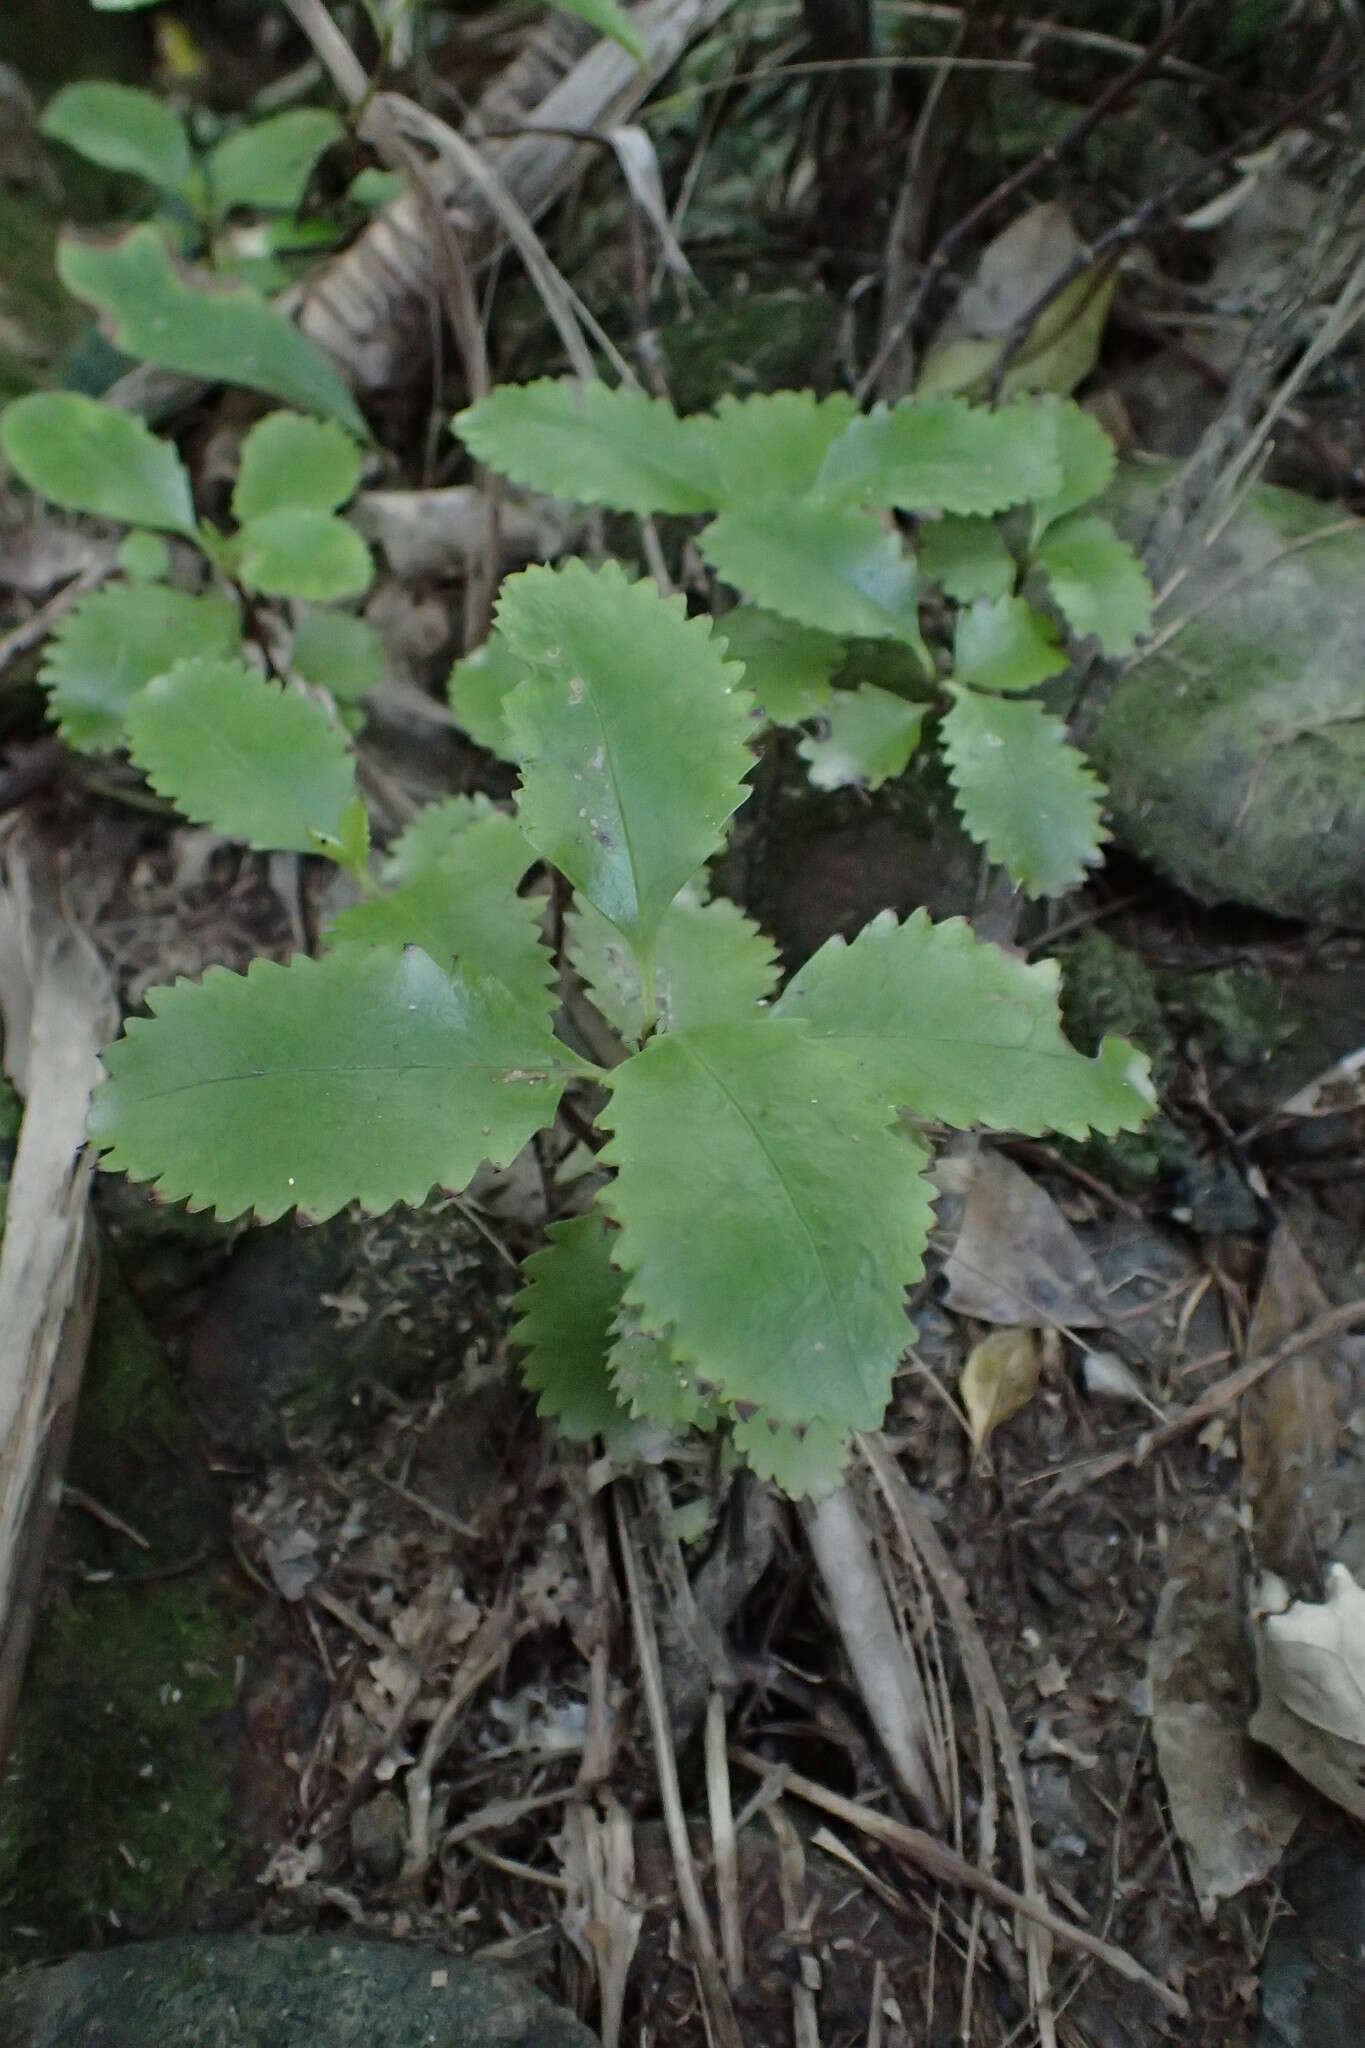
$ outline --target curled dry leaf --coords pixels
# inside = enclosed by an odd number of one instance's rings
[[[1031,1399],[1039,1383],[1041,1359],[1037,1334],[1029,1328],[1006,1328],[992,1332],[971,1350],[960,1380],[959,1393],[968,1419],[975,1453],[979,1454],[995,1428],[1018,1413]]]
[[[1358,1819],[1365,1819],[1365,1592],[1344,1565],[1335,1562],[1327,1571],[1327,1600],[1322,1603],[1296,1602],[1283,1612],[1262,1614],[1255,1631],[1260,1703],[1249,1727],[1253,1739],[1275,1750],[1301,1777]]]

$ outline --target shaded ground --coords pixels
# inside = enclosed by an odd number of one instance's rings
[[[684,2043],[704,2038],[640,1699],[608,1472],[559,1447],[538,1427],[507,1350],[512,1268],[544,1230],[550,1160],[530,1152],[504,1182],[409,1218],[230,1234],[105,1186],[106,1300],[0,1824],[0,1958],[7,1965],[179,1926],[352,1929],[509,1960],[596,2022],[599,1966],[624,1938],[591,1890],[567,1816],[591,1739],[590,1792],[635,1819],[633,1898],[643,1914],[625,2025]],[[1052,1308],[1037,1392],[973,1460],[955,1394],[968,1353],[990,1326],[945,1279],[965,1189],[945,1187],[931,1269],[885,1435],[961,1580],[1017,1739],[1040,1879],[1054,1907],[1188,1997],[1188,2022],[1061,1945],[1051,1961],[1059,2040],[1098,2048],[1294,2039],[1257,2033],[1299,1859],[1327,1848],[1358,1871],[1356,1841],[1334,1807],[1307,1792],[1291,1855],[1203,1917],[1155,1744],[1151,1642],[1163,1601],[1197,1588],[1214,1682],[1194,1704],[1236,1741],[1256,1694],[1239,1629],[1224,1662],[1214,1637],[1267,1561],[1312,1598],[1329,1557],[1353,1562],[1365,1349],[1347,1335],[1316,1359],[1330,1396],[1317,1434],[1261,1410],[1229,1408],[1152,1456],[1106,1469],[1157,1418],[1197,1398],[1245,1352],[1273,1238],[1286,1230],[1331,1303],[1360,1297],[1365,1113],[1275,1114],[1360,1039],[1365,948],[1354,934],[1195,905],[1120,853],[1089,890],[1019,937],[1064,958],[1075,1037],[1126,1030],[1154,1054],[1163,1114],[1138,1141],[1003,1150],[1053,1202],[1100,1277],[1084,1322]],[[639,292],[639,248],[619,184],[600,166],[553,236],[556,259],[645,361],[655,346],[680,404],[783,381],[837,383],[870,354],[865,285],[885,265],[898,184],[849,163],[857,84],[772,76],[658,124],[670,192],[694,151],[703,169],[683,239],[709,297]],[[869,1832],[821,1813],[768,1779],[764,1811],[741,1834],[746,2039],[792,2039],[793,1987],[814,1982],[822,2041],[1002,2043],[1039,2038],[1010,1919],[929,1882]],[[679,1556],[726,1632],[731,1742],[875,1813],[901,1813],[812,1579],[797,1516],[734,1485],[700,1445],[625,1486],[679,1698],[706,1699],[676,1600]],[[263,861],[148,813],[128,771],[65,763],[24,799],[59,848],[69,891],[134,1008],[155,982],[306,945],[324,920],[326,879],[308,861]],[[765,775],[727,879],[795,959],[883,908],[970,911],[979,879],[933,784],[815,798],[780,760]],[[1289,56],[1242,10],[1233,44],[1189,42],[1196,77],[1154,78],[1030,197],[1061,191],[1095,233],[1171,178],[1168,153],[1214,152],[1310,88],[1332,36]],[[1224,395],[1248,306],[1201,245],[1174,234],[1123,282],[1094,399],[1132,441],[1185,453]],[[932,202],[907,261],[1097,95],[1101,62],[1085,35],[1155,34],[1145,13],[1118,25],[1073,9],[1075,42],[1044,50],[985,31],[982,58],[1031,68],[987,75],[985,116],[955,76],[925,132]],[[951,1839],[969,1861],[992,1834],[1009,1883],[1022,1874],[953,1625],[864,1473],[859,1487],[954,1756]],[[1343,350],[1287,420],[1277,472],[1351,507],[1359,490],[1355,360]],[[447,786],[504,788],[486,756],[389,704],[366,742],[387,788],[415,801]],[[376,601],[397,674],[437,692],[460,637],[459,582],[392,577]],[[499,374],[560,367],[541,303],[512,275],[493,300]],[[6,624],[20,624],[101,538],[25,526],[31,562],[7,586]],[[516,38],[497,29],[435,50],[433,92],[473,89]],[[712,1899],[700,1722],[677,1715],[682,1789]],[[33,653],[4,672],[0,733],[26,747],[40,738]],[[388,394],[387,439],[409,481],[421,474],[426,389]],[[685,85],[784,60],[755,30],[705,47]],[[894,83],[878,103],[886,163],[900,165],[924,106],[920,85]],[[804,1833],[804,1919],[781,1896],[784,1815]],[[1273,1561],[1248,1536],[1269,1498],[1282,1510]],[[736,1804],[766,1782],[734,1763]],[[256,68],[285,61],[263,38]]]

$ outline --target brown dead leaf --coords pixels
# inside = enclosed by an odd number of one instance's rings
[[[1220,1524],[1187,1527],[1174,1546],[1169,1577],[1160,1597],[1149,1654],[1153,1736],[1172,1819],[1185,1851],[1192,1885],[1204,1918],[1211,1919],[1219,1903],[1264,1878],[1275,1868],[1305,1809],[1299,1789],[1266,1766],[1245,1728],[1255,1678],[1244,1626],[1236,1528],[1230,1519]]]
[[[1341,1427],[1337,1392],[1321,1359],[1310,1352],[1286,1361],[1247,1399],[1242,1421],[1242,1448],[1246,1497],[1253,1511],[1256,1555],[1262,1566],[1286,1575],[1314,1569],[1315,1497],[1319,1480],[1330,1468],[1337,1451]],[[1248,1335],[1248,1358],[1265,1355],[1329,1307],[1328,1299],[1288,1227],[1281,1224],[1271,1242],[1264,1278]]]
[[[989,1323],[1069,1329],[1100,1326],[1105,1320],[1103,1279],[1090,1256],[1047,1192],[999,1152],[984,1150],[975,1159],[960,1230],[945,1268],[947,1304],[955,1311]]]
[[[991,1332],[969,1354],[959,1384],[960,1397],[968,1419],[975,1453],[979,1454],[995,1428],[1021,1411],[1032,1397],[1039,1383],[1041,1360],[1037,1334],[1030,1328],[1009,1328]]]

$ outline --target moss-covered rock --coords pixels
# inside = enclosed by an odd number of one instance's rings
[[[452,1957],[432,1948],[313,1937],[243,1936],[168,1939],[101,1955],[78,1956],[55,1968],[29,1972],[0,1989],[0,2037],[8,2048],[495,2048],[590,2048],[596,2036],[510,1972]]]
[[[1337,510],[1285,489],[1261,488],[1211,546],[1193,553],[1161,625],[1185,624],[1119,681],[1100,719],[1091,748],[1108,781],[1118,836],[1203,902],[1238,901],[1284,916],[1355,926],[1365,925],[1365,612],[1359,598],[1365,571],[1365,523],[1342,533]],[[1165,477],[1142,470],[1122,477],[1115,509],[1139,536]]]

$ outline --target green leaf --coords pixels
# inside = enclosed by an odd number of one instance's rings
[[[890,1102],[919,1116],[966,1129],[976,1125],[1037,1135],[1054,1130],[1074,1138],[1139,1127],[1153,1105],[1147,1059],[1124,1041],[1107,1037],[1094,1059],[1078,1053],[1063,1035],[1059,1006],[1061,971],[1055,959],[1031,965],[1012,952],[978,939],[962,918],[934,924],[922,909],[901,925],[889,911],[871,922],[850,945],[837,938],[828,941],[794,977],[775,1008],[775,1016],[806,1019],[813,1033],[851,1055]]]
[[[593,1212],[549,1225],[547,1246],[524,1261],[526,1284],[514,1303],[519,1317],[511,1332],[513,1342],[526,1352],[523,1369],[527,1385],[540,1395],[536,1414],[555,1423],[569,1441],[584,1442],[598,1435],[619,1435],[627,1418],[607,1370],[621,1300],[623,1277],[611,1264],[608,1230],[600,1211]]]
[[[155,789],[187,817],[260,850],[312,851],[314,832],[340,837],[342,815],[354,795],[354,766],[343,735],[316,700],[271,682],[238,660],[203,656],[177,662],[165,675],[156,678],[129,704],[125,721],[130,752]]]
[[[443,858],[454,842],[477,821],[493,814],[494,807],[486,795],[477,794],[470,796],[451,796],[424,807],[391,848],[384,864],[384,880],[390,884],[406,881]]]
[[[720,501],[720,483],[704,420],[679,418],[669,405],[633,389],[571,379],[544,379],[521,385],[504,384],[456,417],[454,425],[475,457],[515,481],[569,500],[627,512],[695,513],[710,510]]]
[[[358,703],[381,678],[387,662],[382,641],[365,620],[344,612],[308,609],[296,621],[289,660],[291,670],[310,683],[327,688],[339,703]]]
[[[730,395],[721,398],[712,417],[701,422],[711,448],[720,485],[718,508],[745,502],[802,497],[814,490],[827,449],[858,414],[854,400],[842,392],[817,401],[810,392],[788,390],[740,398]]]
[[[48,711],[67,744],[88,754],[110,753],[124,744],[124,718],[130,703],[147,684],[183,657],[231,654],[240,643],[240,627],[235,604],[217,593],[196,596],[159,584],[112,586],[85,597],[60,623],[47,642],[40,678],[49,693]]]
[[[287,596],[319,603],[362,595],[373,579],[374,567],[368,548],[352,526],[334,515],[296,505],[287,505],[249,520],[239,532],[238,574],[244,587],[268,595]]]
[[[1034,557],[1047,579],[1054,599],[1072,632],[1080,639],[1094,634],[1106,654],[1117,656],[1134,651],[1138,637],[1151,631],[1152,590],[1144,568],[1134,550],[1117,536],[1109,522],[1096,514],[1073,513],[1050,528]]]
[[[857,418],[828,450],[817,486],[825,497],[857,504],[964,514],[989,514],[1057,493],[1062,481],[1054,426],[1048,409],[1031,404],[1016,404],[992,411],[954,398],[909,399]]]
[[[777,976],[776,955],[771,941],[728,899],[703,902],[687,889],[670,905],[660,925],[654,951],[655,991],[659,1029],[670,1030],[744,1019],[772,996]],[[580,901],[566,920],[569,958],[602,1014],[623,1038],[638,1043],[646,1023],[639,967],[633,953],[610,922]]]
[[[705,529],[700,541],[706,558],[723,578],[767,609],[830,633],[896,639],[921,650],[915,567],[895,531],[885,531],[876,516],[852,508],[802,501],[725,511]]]
[[[601,1118],[613,1136],[605,1159],[619,1170],[603,1198],[622,1226],[616,1258],[628,1275],[625,1296],[648,1329],[670,1331],[679,1362],[734,1403],[755,1403],[777,1421],[808,1425],[822,1419],[840,1430],[877,1425],[883,1413],[895,1367],[910,1338],[903,1291],[920,1274],[931,1199],[920,1173],[926,1154],[889,1128],[890,1112],[851,1063],[808,1035],[803,1024],[765,1019],[659,1035],[610,1075],[611,1098]]]
[[[106,318],[112,343],[128,354],[193,377],[257,390],[307,410],[339,419],[358,435],[366,435],[365,422],[332,362],[260,296],[244,287],[198,288],[181,279],[156,229],[145,225],[110,243],[87,242],[65,234],[58,244],[57,269],[62,282],[73,295],[96,308]]]
[[[255,424],[243,442],[238,475],[232,497],[232,515],[240,525],[285,506],[300,506],[325,514],[336,510],[354,494],[361,475],[361,451],[353,439],[333,420],[321,421],[298,413],[273,412]]]
[[[504,718],[506,699],[527,676],[527,665],[516,656],[503,635],[494,630],[480,646],[454,664],[448,682],[448,698],[456,720],[476,743],[504,760],[515,760],[514,743]]]
[[[450,839],[445,851],[388,892],[343,911],[334,919],[327,935],[330,943],[359,942],[397,947],[415,943],[444,967],[456,960],[471,976],[494,978],[514,994],[526,1010],[548,1020],[553,1010],[553,960],[540,937],[541,902],[517,895],[517,888],[535,858],[512,817],[492,811]]]
[[[369,813],[363,799],[355,794],[343,809],[336,833],[313,828],[310,833],[314,851],[332,860],[358,878],[367,878],[371,844]]]
[[[617,42],[642,66],[646,60],[646,51],[628,13],[614,0],[549,0],[549,4],[559,11],[571,14],[583,20],[607,37]]]
[[[294,212],[302,202],[316,161],[346,132],[337,115],[322,108],[297,108],[281,112],[239,129],[219,142],[210,153],[206,167],[210,199],[216,211],[225,213],[237,207]]]
[[[843,643],[834,636],[751,605],[740,605],[716,620],[715,633],[725,641],[729,659],[744,663],[744,687],[753,694],[759,713],[767,722],[788,727],[813,716],[830,700],[830,680],[843,659]]]
[[[650,1423],[678,1434],[693,1426],[711,1431],[719,1419],[718,1411],[695,1378],[675,1359],[669,1338],[640,1331],[623,1308],[607,1362],[608,1374],[618,1400],[635,1421]]]
[[[39,125],[46,138],[63,143],[91,161],[113,171],[136,175],[164,191],[182,193],[189,182],[192,166],[190,146],[183,122],[168,104],[154,94],[109,81],[88,80],[64,86],[47,105]]]
[[[172,564],[170,548],[159,532],[135,530],[125,535],[119,546],[117,557],[119,567],[130,581],[138,583],[163,581],[169,574]]]
[[[917,556],[922,576],[940,585],[948,596],[959,602],[1006,596],[1013,591],[1018,568],[993,520],[980,516],[949,515],[924,526],[918,535]]]
[[[196,526],[190,483],[172,444],[154,435],[139,418],[73,392],[39,392],[14,400],[0,415],[0,445],[9,464],[28,487],[65,508],[124,523],[193,535]]]
[[[834,1491],[842,1484],[851,1446],[849,1432],[819,1420],[803,1428],[779,1425],[761,1411],[733,1424],[732,1435],[736,1450],[758,1477],[775,1485],[791,1498],[820,1497]]]
[[[162,1197],[231,1218],[249,1211],[270,1222],[296,1206],[320,1220],[355,1200],[372,1212],[423,1201],[435,1185],[461,1190],[484,1159],[505,1167],[535,1131],[553,1118],[564,1079],[575,1063],[504,989],[443,971],[415,947],[404,952],[345,950],[320,961],[296,954],[287,966],[257,959],[245,977],[215,967],[198,986],[184,981],[149,993],[150,1020],[133,1019],[103,1057],[108,1079],[93,1098],[89,1129],[106,1168],[155,1182]]]
[[[874,790],[903,771],[918,743],[927,708],[865,682],[855,690],[837,690],[822,722],[825,730],[818,736],[805,736],[798,744],[798,752],[808,764],[809,779],[816,788],[830,790],[854,785]]]
[[[1082,881],[1108,835],[1099,821],[1104,789],[1068,737],[1065,725],[1034,700],[1008,701],[958,689],[941,726],[941,743],[965,828],[1031,897],[1059,895]]]
[[[1057,438],[1057,450],[1062,472],[1061,492],[1037,505],[1035,509],[1035,535],[1041,535],[1047,527],[1103,493],[1111,481],[1118,461],[1114,443],[1096,418],[1073,402],[1057,402],[1050,407]]]
[[[506,717],[523,773],[519,817],[528,840],[642,953],[648,952],[671,900],[723,842],[726,821],[748,794],[742,778],[751,762],[743,738],[750,721],[750,702],[705,619],[687,620],[682,597],[663,599],[652,581],[631,582],[612,561],[595,572],[576,560],[557,570],[533,568],[504,582],[498,608],[498,626],[529,674],[507,702]]]
[[[1007,596],[990,601],[981,600],[959,614],[955,636],[954,669],[957,680],[991,690],[1022,693],[1065,671],[1070,661],[1046,619],[1019,597]]]

